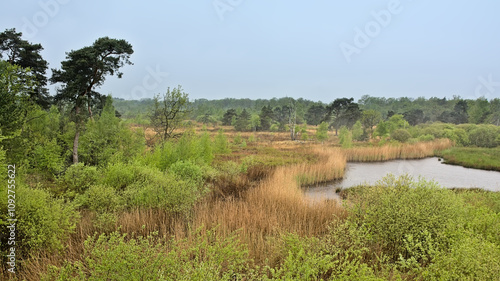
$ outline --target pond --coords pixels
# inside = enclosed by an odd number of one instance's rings
[[[337,199],[340,197],[334,191],[339,188],[346,188],[366,183],[373,184],[385,176],[390,173],[396,176],[407,174],[411,175],[416,179],[421,176],[428,180],[434,180],[442,186],[448,188],[472,188],[476,187],[492,191],[500,191],[500,172],[494,171],[488,171],[461,167],[461,166],[443,164],[437,157],[414,160],[397,160],[381,162],[347,163],[344,179],[322,186],[308,188],[304,189],[306,195],[314,199],[324,198],[329,199]]]

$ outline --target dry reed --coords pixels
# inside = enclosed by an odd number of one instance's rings
[[[418,159],[433,156],[436,150],[442,150],[450,147],[453,145],[451,141],[447,139],[440,139],[435,141],[412,144],[404,144],[396,146],[387,145],[380,147],[363,147],[346,149],[343,151],[348,161],[353,162],[363,162],[384,161],[398,159]]]

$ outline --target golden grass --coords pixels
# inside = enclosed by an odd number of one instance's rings
[[[346,157],[339,148],[330,148],[321,146],[311,149],[311,153],[318,155],[319,161],[313,164],[303,163],[292,166],[287,168],[289,175],[294,176],[298,181],[299,185],[304,186],[339,179],[343,177],[346,163]]]
[[[119,222],[122,231],[130,233],[134,232],[145,235],[153,231],[159,231],[160,235],[172,235],[179,238],[190,236],[190,230],[203,226],[207,228],[218,226],[217,233],[223,237],[228,236],[238,229],[243,243],[247,244],[252,259],[261,264],[269,257],[273,255],[274,244],[273,239],[278,238],[281,234],[291,232],[303,236],[317,236],[326,232],[328,224],[333,220],[345,216],[344,210],[334,201],[324,201],[311,204],[311,199],[306,198],[300,188],[299,176],[306,175],[312,183],[331,180],[342,176],[345,165],[345,158],[339,149],[313,147],[310,152],[318,155],[318,162],[310,165],[300,164],[276,168],[264,179],[259,182],[256,187],[248,189],[240,196],[232,197],[208,197],[197,205],[191,215],[189,227],[185,218],[173,217],[161,210],[136,210],[124,213],[120,217]]]
[[[262,182],[256,188],[249,190],[242,200],[217,200],[213,202],[205,202],[197,207],[194,222],[195,226],[204,225],[210,227],[217,225],[221,234],[226,235],[239,229],[244,243],[248,245],[251,257],[258,263],[262,263],[266,258],[272,255],[273,245],[268,242],[272,237],[277,238],[280,234],[291,232],[303,236],[316,236],[325,233],[328,225],[332,220],[345,215],[343,209],[333,201],[325,201],[315,204],[311,204],[310,199],[306,198],[301,190],[296,178],[297,172],[304,173],[299,164],[289,167],[280,167],[275,170],[272,176]]]
[[[348,161],[353,162],[361,162],[384,161],[398,159],[418,159],[433,156],[435,151],[446,149],[452,146],[453,144],[449,139],[440,139],[431,142],[427,142],[412,144],[404,144],[396,146],[387,145],[380,147],[364,147],[350,148],[343,151]]]

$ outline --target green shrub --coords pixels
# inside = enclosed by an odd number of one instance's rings
[[[72,198],[78,194],[82,194],[92,185],[99,179],[99,175],[96,167],[85,166],[82,162],[71,166],[67,169],[63,176],[58,178],[58,183],[66,193],[68,197]]]
[[[231,152],[231,149],[229,148],[229,144],[225,135],[224,134],[222,129],[218,131],[218,133],[215,138],[214,148],[214,152],[217,153],[222,154],[226,154]]]
[[[122,190],[133,183],[138,180],[138,171],[142,165],[138,163],[133,163],[127,164],[122,162],[119,162],[108,165],[103,172],[103,176],[99,182],[103,184],[112,187],[117,190]]]
[[[200,137],[198,141],[198,151],[203,163],[208,165],[211,164],[214,157],[213,144],[208,133],[209,132],[204,132]]]
[[[270,126],[270,131],[273,132],[277,132],[279,129],[279,125],[275,123]]]
[[[170,166],[172,167],[170,167],[169,171],[171,172],[178,176],[179,176],[180,179],[185,180],[190,180],[198,184],[201,184],[203,180],[203,173],[202,169],[198,166],[188,161],[179,161]]]
[[[283,260],[278,268],[265,267],[270,272],[271,280],[319,280],[319,278],[327,274],[330,269],[334,268],[336,264],[330,255],[324,255],[320,250],[320,241],[316,238],[301,238],[294,234],[283,235],[282,240],[283,240],[282,253]]]
[[[234,137],[233,141],[234,145],[240,145],[242,142],[242,138],[241,133],[239,133],[235,136],[237,137]]]
[[[424,134],[426,135],[422,135],[418,137],[418,140],[421,141],[432,141],[436,138],[434,136],[429,134]]]
[[[497,127],[492,125],[488,126],[482,125],[484,126],[479,126],[476,128],[470,131],[469,135],[470,143],[473,145],[480,147],[488,147],[490,148],[495,147],[499,144],[496,139],[497,138],[499,133]]]
[[[440,188],[434,183],[423,180],[413,181],[408,175],[397,178],[393,176],[388,176],[374,187],[369,187],[364,191],[357,194],[357,198],[353,198],[354,205],[351,209],[364,225],[368,228],[373,242],[380,243],[387,255],[394,261],[399,261],[407,264],[413,260],[419,263],[429,262],[440,250],[446,249],[453,237],[453,231],[457,227],[456,223],[463,214],[463,202],[451,191]]]
[[[405,142],[409,140],[411,138],[411,134],[406,130],[404,129],[395,129],[391,134],[391,139],[401,142]]]
[[[449,252],[442,252],[435,257],[434,262],[426,268],[422,275],[425,280],[500,280],[500,250],[499,245],[486,241],[474,236],[470,236],[458,241],[451,246]]]
[[[200,198],[203,193],[199,189],[199,185],[193,181],[187,180],[180,180],[177,176],[170,174],[165,174],[158,170],[150,168],[147,168],[142,170],[138,176],[138,180],[130,185],[124,190],[123,194],[127,207],[161,208],[172,212],[183,213],[189,211],[196,201]]]
[[[358,120],[354,125],[352,129],[352,136],[354,140],[359,141],[364,141],[368,139],[368,135],[364,132],[362,126],[361,121]]]
[[[339,136],[339,141],[342,147],[344,148],[348,148],[352,147],[352,133],[344,126],[343,125],[340,129]]]
[[[78,196],[75,200],[80,206],[85,207],[89,209],[98,213],[111,213],[116,211],[120,208],[122,204],[120,196],[116,193],[115,189],[111,187],[104,185],[101,184],[97,185],[93,185],[82,195]]]
[[[280,249],[278,258],[280,262],[275,268],[265,267],[272,280],[385,280],[376,276],[373,269],[366,262],[373,262],[377,259],[374,254],[370,254],[370,250],[368,247],[368,238],[369,232],[364,228],[349,220],[346,221],[338,220],[331,223],[327,234],[319,239],[315,237],[309,238],[300,237],[295,234],[286,234],[282,236],[279,242]],[[264,280],[268,280],[268,276],[264,276]],[[395,273],[393,269],[392,274],[394,278]]]
[[[16,180],[16,216],[17,220],[16,225],[16,246],[20,254],[34,253],[41,250],[48,251],[62,250],[64,243],[74,229],[78,218],[78,214],[72,204],[65,203],[62,199],[53,199],[46,190],[30,188]],[[2,225],[1,233],[8,233],[4,225]]]
[[[138,163],[118,163],[110,165],[105,169],[100,183],[104,185],[117,191],[123,198],[125,207],[129,208],[131,207],[160,208],[175,212],[187,212],[192,206],[206,191],[202,187],[204,171],[202,168],[188,161],[179,161],[170,167],[169,171],[165,173],[155,167],[145,166]]]
[[[187,131],[179,140],[175,141],[172,140],[164,142],[156,146],[153,152],[140,159],[145,165],[153,166],[163,171],[167,170],[171,165],[179,161],[189,161],[198,164],[211,164],[214,157],[214,152],[218,153],[222,145],[227,145],[227,141],[221,133],[216,137],[215,144],[215,150],[212,146],[214,145],[211,140],[207,132],[205,132],[199,136],[195,136],[193,131]],[[221,140],[224,143],[220,143]]]
[[[200,230],[193,232],[190,240],[185,239],[179,241],[171,240],[166,242],[163,238],[159,238],[154,234],[146,238],[140,236],[136,238],[127,238],[125,234],[112,233],[108,235],[103,234],[98,237],[88,238],[85,242],[85,252],[83,260],[72,263],[68,263],[61,268],[52,266],[49,273],[44,276],[42,280],[67,280],[71,278],[75,280],[242,280],[247,276],[248,252],[246,248],[242,246],[235,234],[223,239],[217,236],[215,229],[204,231]]]
[[[56,139],[52,139],[51,141],[48,141],[42,145],[36,145],[33,151],[33,164],[37,170],[42,171],[47,171],[48,173],[55,174],[60,172],[63,168],[64,164],[64,160],[61,156],[61,148],[58,144]]]
[[[322,122],[317,128],[316,133],[316,137],[318,141],[323,142],[327,140],[328,138],[328,125],[326,122]]]

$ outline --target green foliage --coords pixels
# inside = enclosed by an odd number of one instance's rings
[[[142,165],[138,163],[132,163],[128,164],[120,163],[116,163],[107,167],[102,178],[102,184],[110,187],[122,194],[125,201],[124,206],[128,208],[135,207],[143,207],[160,208],[175,212],[187,212],[192,206],[205,191],[202,187],[203,170],[198,166],[188,161],[179,161],[170,166],[168,173],[164,173],[156,168]]]
[[[21,136],[23,140],[24,157],[28,160],[30,166],[39,173],[50,175],[58,174],[63,171],[65,164],[65,160],[69,156],[68,151],[70,144],[65,141],[64,136],[60,133],[65,129],[61,123],[62,117],[57,107],[52,106],[48,112],[36,107],[27,113],[27,119],[30,120],[26,125]]]
[[[469,107],[468,113],[469,117],[469,122],[472,123],[477,124],[484,123],[487,119],[487,118],[490,113],[489,109],[490,109],[489,103],[487,99],[483,97],[481,97],[476,100],[468,102],[473,105]]]
[[[347,129],[348,128],[344,126],[340,128],[339,139],[339,141],[341,145],[343,148],[347,148],[352,147],[352,133]]]
[[[63,176],[59,177],[57,181],[60,186],[62,192],[66,192],[66,196],[73,198],[77,194],[82,194],[92,185],[97,182],[99,178],[99,174],[96,167],[85,166],[82,162],[71,166],[67,169]]]
[[[372,130],[374,126],[378,124],[381,121],[382,117],[380,112],[379,111],[371,110],[366,110],[362,112],[361,122],[365,129],[367,129]]]
[[[418,138],[419,141],[425,142],[429,141],[433,141],[435,138],[434,136],[429,134],[424,134],[426,135],[420,135]]]
[[[500,249],[498,245],[481,239],[477,237],[472,236],[459,241],[453,244],[450,248],[449,252],[443,252],[437,255],[434,262],[422,273],[425,280],[500,280]]]
[[[227,140],[227,138],[224,134],[223,130],[221,128],[218,132],[218,133],[215,138],[214,145],[214,152],[220,154],[226,154],[231,152],[231,149],[229,148],[229,144]]]
[[[256,137],[255,134],[253,134],[249,136],[247,141],[248,143],[252,143],[256,141]]]
[[[74,229],[78,218],[78,214],[75,210],[73,205],[65,202],[61,199],[54,199],[47,191],[36,188],[30,188],[20,181],[16,179],[16,206],[15,210],[16,214],[16,248],[20,256],[43,250],[50,252],[63,249],[64,243]],[[1,225],[1,233],[9,233],[5,225]],[[8,193],[2,187],[3,194]]]
[[[121,199],[115,188],[101,184],[91,185],[84,194],[77,197],[76,200],[80,206],[85,207],[89,209],[98,213],[111,213],[117,211],[122,205]]]
[[[152,110],[150,114],[150,122],[159,137],[163,140],[165,140],[173,136],[174,130],[180,127],[182,122],[189,112],[189,101],[188,94],[184,92],[180,85],[171,91],[168,87],[166,93],[161,96],[159,94],[154,97],[154,102]]]
[[[251,116],[250,115],[246,110],[247,109],[243,109],[243,111],[236,117],[236,121],[234,125],[236,131],[247,131],[250,129],[251,125],[250,120]]]
[[[334,222],[330,225],[329,232],[325,236],[320,239],[314,237],[310,238],[303,238],[293,234],[286,234],[281,237],[280,254],[281,261],[279,265],[274,268],[266,266],[266,269],[269,273],[271,280],[385,280],[376,276],[373,269],[365,262],[370,258],[376,259],[370,255],[369,243],[367,238],[369,234],[367,230],[350,221],[343,221],[339,220]],[[264,276],[264,280],[269,280],[268,276]]]
[[[353,126],[352,131],[352,135],[353,139],[358,141],[362,141],[366,140],[366,136],[364,133],[362,126],[361,121],[358,120]]]
[[[173,173],[178,176],[181,180],[190,180],[197,184],[201,184],[203,180],[203,172],[201,168],[191,162],[187,161],[179,161],[170,166],[169,171]]]
[[[0,33],[0,59],[5,55],[7,61],[12,65],[18,66],[24,69],[28,69],[36,84],[33,90],[29,92],[30,100],[47,109],[49,104],[48,91],[46,88],[47,80],[45,73],[48,65],[47,61],[43,59],[40,53],[43,49],[42,44],[34,44],[22,39],[22,32],[16,32],[15,29],[6,29],[4,32]]]
[[[328,124],[325,122],[321,122],[316,131],[316,136],[317,140],[323,142],[328,139]]]
[[[411,137],[411,135],[407,130],[403,129],[397,129],[391,133],[391,139],[401,142],[405,142],[409,140]]]
[[[108,96],[105,106],[100,116],[94,120],[90,119],[87,123],[85,132],[81,135],[79,148],[80,158],[83,162],[92,165],[99,165],[104,166],[118,153],[123,159],[131,158],[140,153],[144,148],[144,140],[140,133],[132,131],[122,123],[115,115],[115,110],[112,104],[112,98]]]
[[[164,171],[168,169],[173,164],[179,161],[189,161],[199,165],[209,165],[212,161],[214,156],[214,152],[217,153],[220,148],[218,141],[222,140],[218,137],[216,137],[214,148],[210,137],[206,131],[197,137],[192,130],[188,130],[176,141],[171,140],[161,143],[155,147],[153,152],[145,155],[147,156],[138,159],[146,165],[154,166]]]
[[[240,280],[246,276],[246,268],[249,261],[248,252],[245,247],[241,245],[236,234],[224,239],[218,237],[215,229],[204,231],[200,229],[192,232],[192,239],[165,241],[154,234],[147,237],[129,238],[124,234],[112,233],[108,235],[103,234],[98,237],[91,237],[85,241],[85,259],[81,262],[68,263],[61,268],[53,267],[43,280],[67,280],[71,276],[73,280],[236,280]]]
[[[200,137],[198,141],[198,147],[199,155],[202,160],[203,164],[211,164],[214,157],[213,146],[213,144],[208,133],[208,132],[205,131]]]
[[[31,109],[32,105],[29,99],[29,93],[33,90],[34,84],[34,78],[29,69],[24,69],[16,65],[12,65],[5,61],[0,60],[0,132],[4,137],[1,143],[7,151],[7,156],[13,161],[19,164],[25,159],[27,153],[24,147],[20,145],[23,141],[20,137],[22,131],[22,127],[26,120],[27,112]]]
[[[370,230],[370,236],[373,242],[380,243],[387,255],[394,261],[399,261],[406,265],[413,262],[422,263],[430,262],[440,250],[446,249],[452,241],[452,231],[457,219],[461,215],[463,202],[449,191],[438,187],[433,183],[422,180],[416,182],[406,176],[398,178],[390,175],[376,185],[358,196],[351,210],[356,213],[355,217],[361,218],[361,222]]]
[[[389,132],[387,122],[381,121],[380,121],[377,126],[375,131],[374,136],[376,136],[385,137]]]
[[[242,142],[242,138],[240,133],[239,133],[234,137],[233,141],[234,145],[240,145]]]
[[[398,114],[391,116],[386,122],[387,126],[387,130],[389,134],[390,134],[396,130],[399,129],[405,129],[409,127],[409,123],[404,119],[403,115],[399,114]]]
[[[154,167],[149,166],[145,166],[139,163],[129,163],[131,164],[117,163],[109,166],[104,172],[102,183],[120,192],[124,201],[124,207],[129,208],[137,207],[150,208],[159,208],[178,213],[184,213],[190,210],[194,203],[203,195],[206,190],[202,189],[200,177],[201,172],[199,167],[189,162],[181,162],[172,165],[173,171],[165,173]]]
[[[237,113],[235,109],[228,109],[224,114],[222,120],[222,124],[226,126],[232,125],[233,119],[234,118],[237,116]]]
[[[498,127],[491,125],[489,126],[483,125],[474,129],[469,132],[469,137],[471,144],[480,147],[495,147],[500,144],[497,142],[497,138],[500,133]]]
[[[469,136],[468,135],[464,129],[454,128],[446,128],[444,131],[443,137],[451,140],[455,142],[456,145],[462,146],[466,146],[470,144]]]
[[[278,269],[267,267],[271,277],[271,280],[318,280],[320,276],[325,275],[330,268],[334,268],[335,264],[331,256],[322,254],[319,248],[320,246],[318,238],[301,238],[298,236],[293,234],[283,235],[283,254],[284,259]]]

